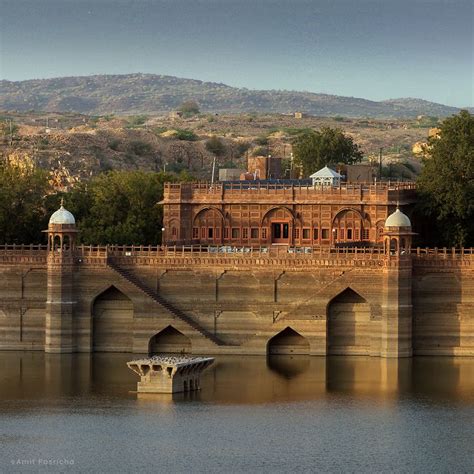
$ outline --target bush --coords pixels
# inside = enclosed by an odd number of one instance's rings
[[[175,136],[178,140],[189,141],[197,141],[198,137],[193,131],[185,129],[177,129],[176,132]]]
[[[148,119],[148,115],[135,115],[137,116],[132,116],[128,119],[128,123],[125,128],[134,128],[139,127],[145,124],[145,123]]]
[[[199,106],[196,101],[192,100],[189,100],[184,102],[179,106],[178,111],[182,113],[185,116],[191,116],[196,115],[200,113]]]
[[[258,137],[254,140],[257,145],[264,146],[268,145],[269,142],[267,137],[263,136],[259,136],[261,137]]]
[[[110,141],[108,145],[110,149],[115,150],[113,151],[118,151],[119,147],[120,147],[121,141],[118,139],[114,139]]]
[[[221,139],[216,136],[214,136],[207,140],[206,145],[206,149],[210,152],[217,156],[221,156],[224,155],[226,149],[225,145],[222,141]]]
[[[152,151],[152,146],[148,143],[139,140],[135,140],[135,141],[130,142],[129,147],[130,152],[138,156],[143,156],[151,153]]]
[[[256,147],[252,152],[252,156],[267,156],[269,151],[267,147]]]

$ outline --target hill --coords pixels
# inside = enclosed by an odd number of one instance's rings
[[[202,112],[227,113],[290,113],[298,111],[321,117],[331,116],[389,118],[403,117],[408,118],[423,115],[445,116],[457,113],[459,109],[418,99],[401,98],[378,102],[358,98],[298,91],[266,90],[253,90],[231,87],[224,84],[152,74],[129,74],[125,75],[103,75],[30,80],[17,82],[0,80],[0,110],[26,112],[31,110],[47,112],[70,112],[94,115],[119,114],[162,114],[175,110],[183,101],[194,100],[198,102]]]
[[[304,130],[326,127],[340,127],[362,148],[366,160],[377,162],[381,147],[387,176],[409,178],[420,169],[420,160],[410,152],[415,143],[426,141],[432,123],[426,124],[424,119],[368,119],[317,117],[308,116],[300,119],[284,114],[203,114],[191,117],[157,116],[88,116],[84,114],[31,112],[27,113],[9,113],[0,120],[0,161],[15,163],[24,167],[35,166],[48,170],[52,176],[52,180],[60,190],[108,170],[141,170],[191,173],[196,178],[206,180],[210,178],[214,155],[208,145],[209,141],[218,139],[222,146],[217,161],[218,168],[236,167],[246,169],[248,156],[272,155],[283,159],[283,169],[288,170],[294,136]]]

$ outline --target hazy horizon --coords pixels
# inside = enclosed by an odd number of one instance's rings
[[[396,3],[379,0],[361,0],[357,1],[261,0],[256,4],[249,0],[175,0],[2,0],[2,20],[0,78],[13,81],[56,77],[138,73],[167,75],[256,89],[294,90],[364,98],[376,101],[404,97],[411,97],[459,107],[474,107],[474,87],[473,6],[468,0],[400,0]]]

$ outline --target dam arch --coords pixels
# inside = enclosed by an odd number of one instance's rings
[[[327,308],[327,355],[368,355],[370,352],[371,340],[371,311],[370,306],[366,299],[349,286],[329,301]]]
[[[295,330],[288,326],[270,339],[267,344],[267,355],[285,354],[306,355],[310,353],[310,346],[307,339]]]
[[[174,328],[174,327],[170,325],[165,328],[150,338],[148,348],[149,355],[152,355],[160,353],[181,354],[190,353],[192,349],[191,340],[181,332]]]
[[[106,289],[95,298],[92,305],[92,347],[94,352],[127,352],[132,350],[133,342],[133,325],[134,309],[132,300],[124,293],[113,285]]]

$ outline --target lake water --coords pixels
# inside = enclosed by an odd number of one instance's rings
[[[52,355],[40,353],[2,352],[0,356],[0,472],[348,472],[474,472],[474,358],[419,358],[398,360],[358,357],[315,357],[295,356],[253,357],[217,356],[215,365],[202,376],[202,391],[193,394],[161,395],[139,395],[135,393],[137,376],[124,365],[134,354]]]

